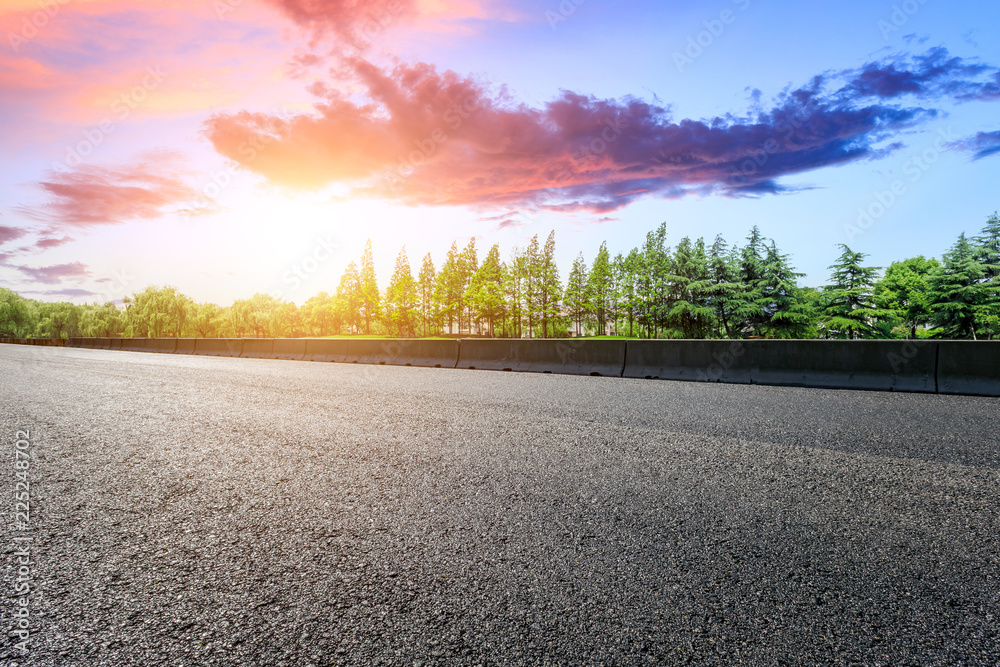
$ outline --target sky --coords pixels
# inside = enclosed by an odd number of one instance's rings
[[[415,272],[428,252],[439,266],[452,242],[475,238],[481,255],[498,242],[503,256],[554,229],[559,265],[565,275],[578,252],[591,262],[603,240],[613,255],[640,245],[648,231],[665,221],[671,246],[687,236],[741,243],[754,224],[792,258],[804,285],[824,285],[841,243],[866,253],[877,267],[915,255],[941,256],[961,233],[976,234],[1000,203],[1000,2],[928,0],[820,0],[804,3],[752,0],[616,2],[593,0],[159,0],[0,0],[0,285],[41,301],[112,302],[151,285],[172,285],[196,300],[224,305],[262,291],[300,304],[319,291],[335,292],[341,273],[371,238],[380,283],[386,284],[402,246]]]

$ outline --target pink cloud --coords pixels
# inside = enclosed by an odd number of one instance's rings
[[[17,210],[32,218],[65,226],[76,227],[116,224],[138,219],[147,220],[161,217],[177,205],[194,200],[198,195],[196,191],[183,183],[172,166],[173,156],[168,153],[160,153],[134,165],[112,167],[82,166],[71,172],[49,172],[47,179],[38,184],[50,198],[40,206],[32,207],[22,206]],[[66,241],[50,239],[51,247]]]
[[[33,267],[17,266],[13,267],[35,281],[46,284],[55,284],[60,282],[65,278],[83,278],[90,275],[88,268],[81,262],[68,263],[41,267]]]
[[[855,86],[876,64],[832,78],[814,77],[808,85],[777,97],[771,107],[743,116],[673,120],[668,108],[631,97],[613,101],[567,91],[539,108],[516,102],[503,89],[493,90],[481,82],[425,63],[399,65],[390,71],[359,58],[345,58],[345,65],[363,94],[347,95],[327,86],[311,86],[311,92],[321,98],[313,113],[281,117],[258,113],[218,114],[208,121],[204,130],[218,152],[277,184],[294,188],[318,188],[333,183],[351,183],[357,194],[413,205],[463,205],[481,207],[519,207],[605,215],[644,197],[677,198],[692,193],[752,197],[789,191],[779,178],[824,167],[884,157],[880,142],[935,116],[936,110],[897,103],[895,90]],[[917,78],[943,82],[927,89],[927,95],[972,89],[993,69],[969,69],[961,59],[952,59],[928,74],[924,70],[944,57],[934,53],[931,60],[897,61],[894,72],[911,71]]]
[[[24,236],[26,232],[24,230],[14,227],[0,225],[0,244],[6,243]]]

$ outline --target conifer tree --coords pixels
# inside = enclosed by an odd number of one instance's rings
[[[365,322],[365,333],[370,335],[370,325],[372,320],[378,318],[380,305],[380,296],[375,273],[371,241],[370,238],[366,243],[362,259],[359,280],[359,299],[361,310],[361,315]]]
[[[829,335],[851,339],[871,337],[878,337],[880,333],[874,321],[885,313],[874,304],[873,290],[878,277],[879,267],[864,267],[862,263],[867,254],[854,251],[844,244],[839,244],[842,252],[837,262],[829,267],[833,271],[830,284],[825,289],[827,304],[823,314],[822,321]]]

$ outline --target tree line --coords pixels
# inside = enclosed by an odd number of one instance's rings
[[[358,261],[349,263],[334,293],[320,292],[301,305],[261,293],[226,306],[196,302],[171,287],[149,287],[124,299],[123,308],[112,303],[83,305],[37,302],[0,287],[0,335],[26,337],[114,336],[143,337],[292,337],[341,335],[530,337],[537,338],[604,335],[649,338],[953,338],[978,340],[1000,338],[1000,219],[994,212],[980,233],[970,238],[963,233],[940,259],[916,257],[892,263],[887,269],[865,265],[866,255],[841,244],[827,284],[816,288],[802,286],[789,257],[754,226],[743,243],[730,245],[719,235],[710,243],[685,237],[671,248],[665,223],[650,231],[640,246],[612,257],[604,242],[589,265],[581,252],[572,263],[565,284],[556,265],[554,231],[543,242],[537,235],[503,259],[499,245],[493,245],[480,261],[474,238],[461,248],[455,241],[439,266],[426,254],[415,276],[403,247],[385,291],[378,288],[370,239]]]

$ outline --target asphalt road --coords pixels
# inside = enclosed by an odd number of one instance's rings
[[[736,664],[997,665],[1000,657],[1000,399],[979,398],[218,358],[0,345],[0,431],[3,435],[3,664],[68,665],[589,664]],[[23,657],[6,631],[15,626],[17,551],[31,535],[30,652]],[[30,430],[30,528],[13,529],[16,430]]]

